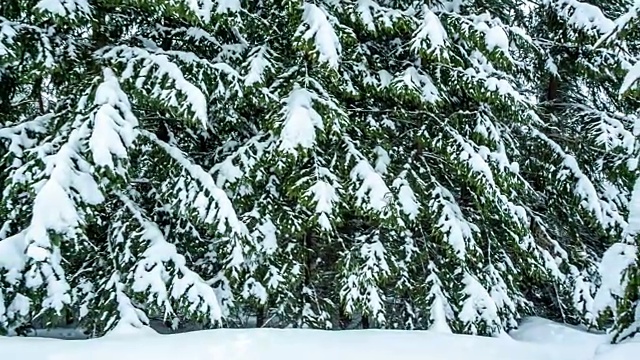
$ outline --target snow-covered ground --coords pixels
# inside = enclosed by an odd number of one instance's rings
[[[372,330],[334,331],[262,329],[217,330],[201,331],[171,335],[160,335],[150,330],[121,329],[102,338],[89,340],[64,340],[45,338],[0,337],[0,359],[5,360],[164,360],[184,359],[189,360],[357,360],[595,360],[634,360],[640,353],[640,342],[610,346],[605,335],[590,334],[578,329],[537,318],[532,318],[524,321],[520,329],[512,333],[512,338],[489,338],[444,334],[426,331],[394,331]]]

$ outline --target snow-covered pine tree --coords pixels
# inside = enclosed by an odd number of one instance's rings
[[[237,2],[136,1],[41,0],[9,2],[0,6],[0,72],[2,76],[2,127],[0,131],[3,190],[0,205],[0,330],[16,329],[36,321],[66,318],[82,321],[94,335],[113,329],[118,321],[125,326],[143,326],[151,316],[168,320],[204,318],[206,324],[219,322],[224,314],[227,290],[224,273],[243,261],[240,241],[248,235],[224,191],[217,186],[211,175],[184,153],[169,128],[184,128],[184,139],[203,142],[212,124],[208,114],[233,96],[241,78],[226,61],[233,52],[211,57],[216,46],[225,47],[224,39],[235,39],[231,18]],[[210,283],[194,271],[210,246],[218,258],[210,272],[219,283]],[[183,47],[195,38],[205,42],[210,53],[196,54]],[[220,33],[220,44],[208,33]]]
[[[547,209],[547,231],[566,249],[571,249],[567,254],[557,253],[556,258],[560,266],[567,275],[565,279],[570,291],[560,295],[567,298],[564,317],[574,321],[579,317],[594,326],[598,310],[594,308],[594,290],[598,280],[597,263],[607,247],[618,239],[626,224],[625,214],[630,184],[627,166],[634,149],[633,116],[629,116],[628,102],[620,101],[615,90],[620,78],[618,62],[622,49],[594,47],[595,41],[615,26],[610,18],[621,12],[621,2],[613,1],[589,2],[548,0],[531,9],[530,17],[533,28],[529,32],[539,49],[532,81],[539,85],[540,115],[545,124],[541,130],[546,138],[539,138],[549,145],[546,151],[537,155],[545,162],[532,165],[538,173],[548,175],[539,177],[531,184],[548,200],[543,204]],[[556,186],[557,177],[576,179],[575,186]],[[576,194],[573,198],[566,194]]]
[[[25,1],[1,13],[0,68],[16,85],[1,98],[10,113],[0,131],[5,185],[0,206],[0,255],[0,329],[27,324],[43,312],[56,316],[66,310],[98,334],[110,329],[119,320],[138,327],[150,318],[202,320],[236,326],[246,314],[256,314],[260,325],[331,328],[337,326],[425,328],[496,336],[516,325],[517,317],[543,309],[539,293],[561,294],[570,290],[586,269],[584,247],[560,230],[559,224],[574,221],[562,215],[581,212],[604,222],[605,200],[581,163],[599,155],[592,147],[585,148],[578,159],[549,134],[554,125],[541,111],[537,100],[539,79],[527,59],[542,51],[524,26],[525,12],[510,0],[442,1],[336,0],[114,1],[51,0],[33,3]],[[551,195],[559,197],[556,206],[543,206]],[[42,79],[42,88],[34,88],[33,77]],[[551,310],[559,313],[568,306],[561,303]]]
[[[536,296],[547,291],[555,300],[578,284],[584,290],[584,247],[574,243],[556,228],[571,218],[561,218],[543,205],[556,187],[568,190],[559,194],[566,213],[582,211],[600,220],[602,198],[587,191],[595,186],[566,151],[547,135],[551,126],[538,112],[536,79],[523,75],[532,69],[525,60],[541,50],[517,21],[527,17],[495,9],[519,9],[512,2],[439,2],[429,5],[411,1],[351,1],[281,2],[265,1],[258,4],[242,4],[241,22],[262,29],[257,33],[245,30],[252,50],[245,64],[245,117],[254,119],[243,133],[235,132],[220,146],[212,167],[254,236],[248,260],[251,271],[242,295],[259,300],[258,312],[267,307],[282,326],[333,326],[329,318],[362,319],[362,326],[434,328],[494,335],[514,326],[519,315],[538,311],[544,306]],[[547,183],[536,185],[540,170],[548,173]],[[557,317],[567,304],[556,304]]]
[[[601,284],[595,297],[594,309],[606,326],[612,321],[612,342],[618,342],[631,338],[640,332],[640,254],[638,250],[640,245],[638,233],[640,229],[640,173],[638,169],[638,156],[640,156],[640,144],[637,139],[640,134],[640,118],[638,118],[638,100],[640,93],[636,84],[640,76],[640,49],[638,41],[640,2],[627,2],[627,7],[612,23],[610,27],[597,41],[595,47],[601,51],[614,54],[608,67],[609,71],[622,72],[621,81],[612,88],[616,93],[618,102],[628,105],[619,117],[629,123],[632,129],[628,142],[630,157],[627,166],[630,183],[627,223],[619,241],[609,247],[602,258],[599,268]]]

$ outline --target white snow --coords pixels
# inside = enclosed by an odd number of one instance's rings
[[[374,153],[378,156],[375,165],[375,169],[379,174],[383,176],[387,173],[387,169],[391,161],[389,154],[386,150],[379,146],[374,147]]]
[[[628,360],[635,359],[640,351],[640,343],[637,338],[617,345],[613,345],[609,344],[610,339],[609,335],[586,332],[583,328],[553,322],[546,319],[535,317],[523,319],[520,325],[519,329],[515,330],[510,333],[511,337],[517,341],[533,343],[545,347],[555,349],[559,352],[571,353],[572,359],[599,360]]]
[[[332,227],[328,217],[332,214],[334,205],[339,201],[339,195],[338,197],[336,186],[324,181],[320,180],[308,189],[307,195],[311,197],[316,206],[315,212],[318,214],[318,220],[319,224],[323,230],[330,231]]]
[[[409,90],[414,91],[420,95],[425,102],[433,103],[440,99],[439,91],[433,83],[431,77],[411,65],[394,80],[394,85],[399,89],[405,88]]]
[[[67,16],[71,18],[75,17],[77,13],[90,14],[90,7],[87,0],[40,0],[35,7],[41,11],[45,12],[49,12],[59,16]]]
[[[567,345],[582,345],[583,350],[588,353],[593,354],[597,346],[607,342],[607,336],[600,334],[590,333],[581,328],[555,322],[543,318],[535,317],[525,318],[519,325],[519,328],[510,332],[510,334],[515,340],[527,342],[548,344]]]
[[[427,266],[430,272],[426,280],[427,286],[429,290],[430,308],[429,318],[430,322],[430,330],[443,333],[453,333],[448,323],[455,318],[454,312],[447,295],[442,286],[442,282],[438,276],[436,267],[434,263],[430,261],[428,266]]]
[[[217,7],[216,9],[218,13],[232,12],[236,12],[242,9],[241,8],[240,0],[217,0]]]
[[[606,17],[598,6],[576,0],[544,0],[543,3],[548,4],[556,8],[559,14],[566,19],[569,24],[581,29],[593,31],[599,34],[605,34],[614,30],[615,26],[615,22]]]
[[[265,219],[263,223],[259,226],[257,228],[259,232],[263,238],[261,245],[263,252],[268,255],[272,255],[276,251],[278,246],[277,239],[277,229],[271,220]]]
[[[371,10],[379,10],[380,6],[375,1],[371,0],[357,0],[357,11],[359,15],[361,20],[367,27],[371,31],[375,30],[374,15]]]
[[[604,345],[599,348],[596,354],[595,360],[628,360],[637,358],[638,354],[640,354],[640,341],[636,338],[635,340],[629,341],[619,345],[611,346]]]
[[[429,9],[428,5],[424,4],[423,7],[423,17],[421,25],[415,33],[412,41],[411,48],[414,52],[416,52],[424,48],[427,43],[429,45],[428,52],[440,55],[441,48],[445,47],[448,36],[446,31],[437,15]]]
[[[490,338],[448,334],[431,331],[368,330],[338,331],[287,329],[220,329],[171,335],[160,335],[147,328],[136,329],[132,327],[120,326],[113,332],[102,338],[89,340],[66,340],[35,338],[0,337],[0,358],[4,360],[138,360],[143,359],[166,360],[182,359],[197,360],[352,360],[356,359],[379,360],[421,360],[425,359],[444,360],[634,360],[640,350],[640,342],[630,342],[620,345],[606,345],[606,336],[589,334],[574,328],[537,318],[531,318],[524,321],[520,330],[512,332],[513,338]]]
[[[441,213],[437,226],[439,231],[445,236],[446,241],[452,248],[459,258],[464,259],[467,251],[467,246],[474,247],[473,232],[477,231],[477,227],[473,224],[467,221],[464,216],[453,195],[449,190],[439,184],[433,191],[431,200],[429,204],[430,208]]]
[[[616,310],[616,302],[615,298],[623,296],[624,290],[628,282],[623,277],[623,272],[636,261],[636,255],[637,251],[636,246],[622,243],[616,243],[609,248],[604,254],[599,267],[599,271],[601,278],[601,285],[594,299],[594,312],[599,313],[609,309]]]
[[[475,277],[466,272],[462,281],[465,286],[464,292],[467,297],[464,301],[458,317],[463,323],[468,323],[468,331],[476,335],[478,331],[475,324],[479,323],[483,323],[492,334],[498,335],[501,330],[500,325],[500,318],[498,315],[498,308],[488,292],[480,282]]]
[[[207,98],[199,87],[190,82],[185,76],[179,65],[172,61],[167,54],[150,52],[146,49],[122,45],[111,48],[102,55],[105,60],[126,62],[127,66],[122,75],[122,79],[136,78],[136,85],[142,90],[145,81],[151,82],[156,81],[152,95],[166,102],[172,106],[191,111],[197,119],[201,121],[203,127],[207,128],[208,124]],[[211,65],[211,67],[219,71],[234,72],[220,63]],[[186,99],[183,103],[178,102],[176,95],[179,91]],[[144,65],[138,74],[134,74],[134,66],[139,64]],[[192,59],[180,59],[184,60],[194,60]],[[158,68],[152,71],[154,67]]]
[[[257,83],[261,83],[264,79],[265,72],[272,67],[272,65],[269,56],[269,52],[268,47],[265,45],[254,48],[251,52],[250,58],[247,62],[248,72],[244,78],[244,82],[246,86],[250,86]]]
[[[640,178],[636,179],[629,203],[628,226],[625,230],[626,235],[632,237],[640,232]]]
[[[304,3],[303,8],[303,21],[309,29],[301,36],[306,40],[313,38],[316,48],[319,53],[319,61],[326,62],[332,67],[337,67],[339,62],[341,50],[341,45],[339,39],[327,17],[326,11],[315,5],[310,3]],[[302,28],[297,31],[301,32]]]
[[[507,35],[503,29],[499,26],[494,26],[489,29],[485,34],[485,41],[486,45],[489,50],[493,50],[497,48],[504,51],[504,52],[508,52],[509,44],[509,39]]]
[[[353,182],[362,181],[361,185],[357,191],[356,195],[358,200],[358,205],[365,205],[366,208],[370,208],[377,211],[382,211],[388,204],[388,198],[390,191],[380,174],[376,172],[369,162],[363,159],[362,158],[352,170],[350,175]],[[367,196],[369,198],[369,202],[367,205],[364,201]]]
[[[97,87],[94,103],[99,106],[94,115],[94,127],[89,142],[95,165],[104,166],[114,170],[113,155],[119,158],[127,158],[127,147],[131,146],[136,135],[134,128],[138,124],[137,120],[131,111],[129,100],[126,95],[121,89],[115,75],[111,69],[107,68],[103,69],[104,77],[104,82]]]
[[[20,278],[20,271],[26,266],[25,250],[26,246],[24,242],[24,231],[15,235],[8,237],[5,239],[0,240],[0,269],[5,270],[4,279],[11,284],[16,283]]]
[[[640,61],[636,63],[628,70],[628,71],[619,90],[619,93],[622,94],[628,91],[640,77]]]
[[[398,190],[398,200],[405,215],[407,215],[410,220],[414,220],[418,215],[420,211],[420,204],[414,192],[406,178],[407,171],[405,170],[392,182],[392,187]]]
[[[609,344],[610,335],[588,332],[582,328],[554,322],[543,318],[531,317],[523,320],[518,329],[511,332],[511,337],[519,342],[527,342],[551,349],[559,353],[563,352],[571,355],[567,358],[590,360],[628,360],[635,359],[640,351],[640,342],[636,339],[616,345]]]
[[[378,75],[380,79],[380,84],[383,88],[388,86],[392,83],[393,79],[393,75],[387,71],[383,69],[378,71]]]
[[[281,142],[279,148],[283,151],[292,153],[296,153],[298,145],[304,148],[311,148],[315,144],[316,136],[315,128],[323,129],[323,124],[321,116],[313,109],[313,101],[316,96],[308,90],[296,85],[289,95],[285,100],[286,105],[282,112],[285,118],[280,135]]]

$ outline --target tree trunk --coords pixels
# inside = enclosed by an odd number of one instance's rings
[[[370,324],[368,316],[367,316],[363,314],[362,317],[361,323],[362,327],[362,329],[368,329],[370,328]]]
[[[552,74],[549,80],[547,91],[546,100],[551,106],[558,98],[559,81],[558,76]]]
[[[259,328],[264,327],[266,318],[265,315],[265,307],[263,306],[258,306],[256,313],[256,327]]]

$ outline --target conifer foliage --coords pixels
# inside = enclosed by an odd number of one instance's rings
[[[608,244],[628,228],[625,215],[633,176],[626,166],[636,153],[632,117],[624,103],[597,103],[608,84],[619,80],[617,71],[602,78],[596,67],[615,63],[607,46],[580,54],[582,75],[567,79],[560,110],[543,97],[553,77],[568,78],[566,53],[581,44],[553,44],[543,31],[547,15],[565,19],[562,31],[584,31],[585,42],[612,29],[594,35],[575,14],[601,9],[575,1],[546,1],[525,8],[519,1],[242,0],[16,0],[0,7],[0,182],[0,331],[20,329],[36,321],[78,321],[96,336],[119,326],[143,327],[156,317],[172,323],[197,322],[204,325],[244,326],[246,316],[255,316],[259,325],[325,328],[374,327],[433,330],[495,336],[517,326],[518,318],[535,313],[594,323],[593,295],[600,278],[595,266]],[[596,90],[580,94],[579,86]]]
[[[595,46],[605,52],[616,52],[615,64],[622,72],[621,80],[614,88],[621,100],[628,105],[628,117],[634,120],[632,133],[636,140],[630,144],[632,150],[627,168],[631,174],[629,178],[631,182],[627,220],[627,224],[619,239],[609,247],[602,258],[600,269],[602,276],[601,285],[596,296],[596,308],[601,319],[612,321],[613,342],[618,342],[631,338],[640,332],[640,259],[638,233],[640,229],[639,217],[640,195],[640,179],[638,168],[639,145],[636,138],[640,133],[640,122],[638,118],[638,94],[637,81],[640,76],[638,50],[638,12],[640,4],[636,1],[621,10],[610,28],[598,39]]]
[[[553,176],[567,176],[566,170],[571,170],[582,188],[577,190],[586,195],[583,199],[591,212],[577,211],[584,207],[575,208],[557,194],[569,189],[555,186],[549,188],[550,196],[546,205],[553,216],[549,221],[568,245],[575,248],[587,258],[577,260],[583,265],[570,269],[570,280],[576,288],[571,300],[588,323],[595,326],[603,305],[601,297],[594,298],[594,289],[587,279],[599,280],[601,274],[596,265],[606,248],[618,239],[627,226],[627,220],[625,215],[632,178],[628,166],[635,150],[635,136],[632,132],[636,119],[628,102],[620,100],[617,90],[621,76],[620,61],[628,56],[619,48],[596,47],[595,42],[615,26],[608,16],[613,16],[621,11],[620,2],[600,2],[596,5],[578,1],[546,1],[532,12],[532,36],[542,51],[537,61],[538,82],[542,87],[541,118],[545,119],[549,141],[555,143],[551,156],[563,162],[559,173],[548,173]],[[591,181],[591,186],[584,179]]]

